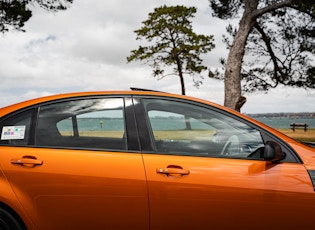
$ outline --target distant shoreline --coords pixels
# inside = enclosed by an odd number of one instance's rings
[[[254,118],[292,118],[315,119],[315,112],[300,112],[296,113],[290,112],[292,113],[252,113],[244,113],[244,115]]]

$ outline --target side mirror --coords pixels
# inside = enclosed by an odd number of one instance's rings
[[[271,141],[267,141],[264,148],[263,156],[264,160],[273,162],[278,161],[280,161],[284,159],[285,158],[285,154],[282,150],[280,145],[278,143]]]

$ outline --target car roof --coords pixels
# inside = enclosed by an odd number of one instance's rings
[[[176,98],[190,100],[207,104],[212,105],[221,109],[226,110],[233,113],[236,112],[225,107],[212,102],[201,99],[188,96],[169,93],[156,91],[152,91],[139,89],[134,90],[130,91],[99,91],[77,92],[58,94],[47,96],[37,98],[29,100],[24,101],[4,107],[0,109],[0,117],[1,117],[11,112],[34,105],[61,99],[80,97],[90,96],[123,95],[137,95],[158,96],[172,98]]]

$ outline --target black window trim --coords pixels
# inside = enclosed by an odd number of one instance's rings
[[[133,96],[133,102],[135,113],[136,122],[138,133],[140,144],[140,148],[141,152],[154,152],[154,143],[151,135],[152,135],[148,126],[147,118],[146,116],[144,107],[142,101],[142,97],[140,96]]]
[[[127,96],[129,97],[124,97],[124,102],[125,124],[127,143],[127,149],[130,151],[136,151],[140,152],[140,142],[137,127],[136,123],[134,105],[133,100],[131,96]]]

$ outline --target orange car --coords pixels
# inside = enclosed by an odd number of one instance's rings
[[[51,96],[27,101],[0,109],[0,230],[38,229],[42,230],[117,229],[157,230],[176,229],[298,229],[315,229],[314,213],[315,203],[315,150],[313,146],[300,143],[265,125],[234,111],[207,101],[189,97],[164,93],[138,90],[132,91],[75,93]]]

